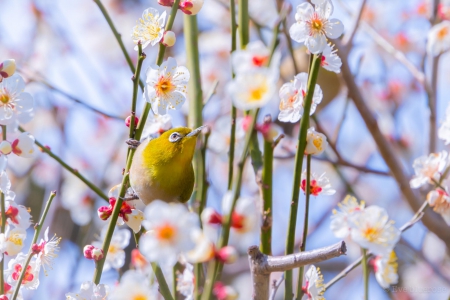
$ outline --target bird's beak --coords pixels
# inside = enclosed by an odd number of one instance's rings
[[[184,137],[191,137],[196,136],[200,133],[202,129],[206,127],[206,125],[202,125],[204,126],[201,126],[193,130],[188,134]]]

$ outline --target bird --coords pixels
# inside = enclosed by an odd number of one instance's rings
[[[129,177],[130,185],[136,195],[146,206],[155,200],[161,200],[167,202],[180,202],[184,203],[189,200],[193,191],[195,179],[192,161],[196,145],[198,135],[205,126],[194,129],[183,127],[179,127],[171,129],[163,133],[158,137],[153,139],[149,138],[138,144],[133,159],[129,172]],[[127,142],[129,145],[134,143]]]

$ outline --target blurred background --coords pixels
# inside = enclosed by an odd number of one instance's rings
[[[35,118],[23,128],[106,192],[121,181],[127,147],[124,142],[129,134],[123,120],[128,116],[132,91],[131,73],[115,38],[94,1],[0,0],[0,60],[15,58],[20,73],[27,83],[26,89],[35,98]],[[397,154],[408,176],[413,174],[412,161],[419,156],[428,154],[428,109],[426,92],[403,65],[384,49],[387,44],[402,52],[418,69],[426,71],[426,39],[430,26],[430,0],[368,0],[361,18],[375,33],[362,26],[356,33],[349,57],[350,65],[368,106],[376,117],[381,130]],[[385,208],[398,227],[408,221],[414,213],[403,198],[362,119],[351,100],[340,75],[322,70],[319,77],[319,84],[324,92],[324,99],[315,112],[320,128],[335,145],[341,157],[339,165],[330,163],[338,158],[331,148],[319,159],[313,159],[313,169],[316,174],[326,173],[337,192],[332,196],[312,197],[308,250],[338,242],[329,229],[332,210],[350,191],[369,205],[375,204]],[[34,222],[38,220],[44,202],[51,190],[57,190],[58,194],[46,220],[51,231],[62,237],[61,248],[52,270],[41,274],[39,289],[25,294],[25,299],[63,299],[66,292],[78,290],[82,282],[92,279],[94,263],[83,258],[82,246],[99,239],[104,224],[97,216],[96,209],[106,203],[74,176],[63,169],[48,155],[41,153],[34,159],[24,159],[10,156],[7,171],[12,181],[12,189],[17,195],[16,201],[30,208]],[[198,15],[200,31],[199,45],[203,93],[207,94],[218,79],[217,93],[205,104],[204,122],[212,128],[211,146],[207,153],[208,189],[208,205],[220,211],[222,198],[227,188],[227,143],[231,103],[224,87],[231,78],[229,13],[226,2],[219,0],[205,0],[204,7]],[[441,240],[419,223],[404,234],[396,249],[399,260],[399,286],[406,287],[406,291],[386,293],[371,276],[371,299],[448,299],[450,292],[450,269],[447,249]],[[274,166],[274,192],[273,255],[283,255],[292,185],[293,164],[298,125],[282,123],[278,129],[287,135],[276,148]],[[103,0],[134,62],[137,56],[131,37],[131,30],[145,8],[154,7],[162,11],[156,0]],[[240,299],[250,299],[251,288],[246,252],[248,246],[258,243],[259,234],[257,230],[242,237],[235,236],[232,241],[242,253],[239,262],[225,267],[224,280],[240,293]],[[252,18],[251,39],[270,43],[272,27],[277,18],[275,0],[250,0],[250,14]],[[362,299],[363,287],[360,266],[324,294],[327,299]],[[438,125],[442,122],[448,102],[450,60],[444,53],[439,62],[437,98]],[[360,249],[353,243],[348,243],[348,254],[319,264],[326,282],[360,256]],[[359,0],[334,0],[335,15],[349,29],[361,4]],[[295,76],[287,49],[285,36],[280,35],[280,86]],[[176,58],[181,65],[185,65],[182,14],[177,14],[174,27],[177,37],[177,44],[168,50],[168,55]],[[133,239],[127,248],[124,268],[103,273],[102,282],[114,286],[122,272],[128,268],[134,243]],[[243,195],[257,197],[259,192],[250,164],[246,169]],[[186,125],[188,103],[179,111],[170,111],[173,126]],[[275,120],[278,115],[279,99],[273,99],[260,113],[261,120],[268,113]],[[306,71],[308,59],[302,46],[292,41],[296,51],[297,64]],[[158,47],[148,47],[144,51],[147,55],[143,70],[155,62]],[[300,204],[297,232],[299,242],[303,221],[303,208]],[[407,288],[436,288],[435,292],[421,293]],[[288,28],[294,21],[294,12],[287,19]],[[144,104],[140,94],[138,115]],[[291,0],[294,8],[303,1]],[[443,141],[439,141],[438,149],[444,149]],[[279,298],[283,295],[282,285],[278,293]]]

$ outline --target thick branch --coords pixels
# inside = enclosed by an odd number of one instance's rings
[[[252,299],[259,300],[265,300],[269,299],[270,273],[275,272],[281,272],[294,269],[295,268],[316,263],[346,254],[346,247],[345,242],[342,242],[326,247],[310,251],[276,257],[266,255],[260,252],[258,246],[251,246],[248,250],[250,268],[252,276],[253,292]]]

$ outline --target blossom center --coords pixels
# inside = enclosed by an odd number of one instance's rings
[[[0,94],[0,102],[2,102],[4,104],[8,104],[10,100],[10,96],[8,94],[4,93],[5,94]]]
[[[28,267],[27,265],[26,271],[23,278],[22,283],[22,284],[26,284],[26,283],[31,281],[34,279],[34,275],[32,273],[32,269],[30,265]],[[12,274],[12,278],[17,281],[20,277],[20,275],[22,271],[22,265],[18,264],[17,263],[14,267],[14,271]]]
[[[249,101],[252,102],[254,102],[261,101],[261,100],[266,92],[267,94],[268,88],[266,84],[264,84],[250,90],[250,97]]]
[[[144,16],[145,20],[140,19],[141,24],[145,24],[146,30],[146,34],[148,35],[148,39],[151,40],[153,40],[157,38],[158,37],[161,30],[161,29],[158,24],[157,20],[153,14],[150,13]]]
[[[363,235],[365,239],[366,239],[370,242],[373,242],[377,240],[379,236],[380,232],[380,229],[375,227],[368,227],[363,231]]]
[[[324,34],[325,20],[316,12],[314,12],[311,17],[309,21],[306,22],[309,28],[309,35],[311,36],[322,35]]]
[[[176,228],[171,224],[165,223],[167,224],[165,224],[161,226],[156,229],[157,235],[158,240],[172,241],[176,234]]]
[[[147,297],[145,295],[141,294],[139,294],[135,295],[132,299],[133,300],[147,300]]]
[[[175,87],[172,83],[170,78],[168,78],[161,76],[157,83],[156,82],[155,88],[157,95],[160,96],[163,94],[166,95],[171,92],[175,89]]]
[[[314,139],[313,141],[313,145],[320,151],[322,150],[322,145],[323,143],[322,138],[319,137],[319,138]]]
[[[440,40],[442,40],[447,37],[449,33],[449,29],[446,27],[444,27],[438,31],[437,34],[437,38]]]
[[[18,208],[11,206],[7,209],[7,210],[5,214],[6,216],[6,218],[10,218],[11,221],[16,224],[19,224],[19,220],[18,222],[17,217],[19,213],[19,212]]]
[[[118,247],[117,247],[114,245],[110,245],[109,249],[108,250],[109,253],[114,254],[118,252]]]
[[[232,227],[238,230],[242,230],[244,227],[244,225],[245,217],[242,215],[238,213],[234,212],[232,214]]]
[[[12,234],[8,239],[8,241],[9,241],[18,246],[22,246],[23,245],[23,241],[20,234],[14,233],[16,234]]]

